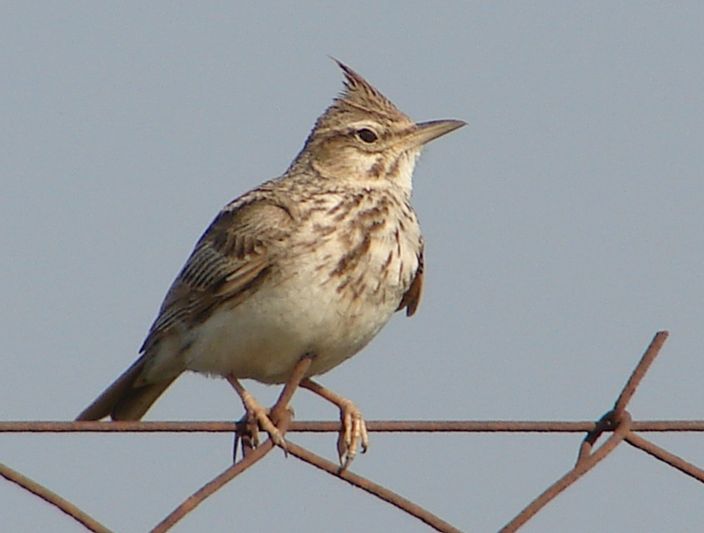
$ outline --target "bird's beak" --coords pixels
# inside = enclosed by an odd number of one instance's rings
[[[431,141],[451,132],[465,125],[465,121],[450,119],[438,120],[425,122],[416,124],[414,128],[405,135],[402,142],[406,145],[407,149],[416,148],[426,144]]]

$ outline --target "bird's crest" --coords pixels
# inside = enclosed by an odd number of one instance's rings
[[[345,77],[343,90],[335,99],[333,103],[318,120],[316,124],[316,129],[322,129],[339,124],[339,122],[351,122],[370,115],[385,122],[392,121],[406,122],[411,123],[410,119],[403,113],[387,98],[377,89],[355,71],[338,60],[334,58],[333,59],[343,71]]]
[[[373,86],[358,73],[335,58],[334,60],[343,71],[345,77],[344,84],[344,91],[336,98],[335,103],[341,107],[347,105],[365,112],[377,113],[382,112],[391,116],[398,115],[405,116],[396,106],[377,89]]]

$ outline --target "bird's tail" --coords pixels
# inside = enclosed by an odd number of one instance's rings
[[[160,382],[136,386],[135,383],[141,374],[145,363],[145,358],[143,355],[134,363],[108,387],[87,407],[80,413],[76,419],[78,421],[99,420],[109,415],[114,420],[139,420],[157,399],[170,385],[176,379],[177,375]]]

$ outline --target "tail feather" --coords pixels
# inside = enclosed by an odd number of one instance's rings
[[[177,377],[173,377],[164,381],[135,388],[129,390],[121,397],[116,405],[112,409],[111,416],[113,420],[140,420],[151,406],[171,384]]]
[[[109,415],[113,420],[139,420],[156,400],[176,378],[176,376],[161,382],[148,384],[135,387],[135,383],[141,374],[145,363],[145,359],[143,355],[134,363],[96,398],[93,402],[80,413],[76,419],[78,421],[99,420]]]

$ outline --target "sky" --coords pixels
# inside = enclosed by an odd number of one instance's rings
[[[368,419],[445,419],[594,420],[609,409],[655,331],[667,328],[672,334],[629,406],[634,419],[704,419],[702,306],[704,301],[704,149],[704,8],[700,2],[413,2],[283,3],[3,2],[0,13],[0,331],[4,351],[0,385],[0,420],[70,420],[134,359],[166,291],[198,237],[225,203],[286,169],[318,116],[341,89],[341,72],[327,56],[335,56],[358,71],[415,120],[462,118],[468,126],[429,145],[415,170],[413,199],[426,239],[425,297],[411,320],[399,313],[363,352],[319,379],[321,383],[356,402]],[[4,435],[0,435],[0,460],[67,498],[113,530],[144,531],[155,525],[181,501],[229,465],[232,438],[224,435]],[[369,453],[354,460],[353,471],[386,485],[466,531],[496,531],[573,464],[582,435],[372,434]],[[424,525],[347,484],[275,451],[189,514],[174,530],[426,531]],[[625,444],[531,520],[524,531],[695,531],[704,522],[703,486]],[[177,381],[149,412],[146,420],[234,420],[243,408],[225,381],[188,374]],[[7,482],[0,482],[0,517],[7,531],[82,531],[71,519]],[[646,437],[704,467],[703,435],[659,434]],[[336,410],[306,390],[293,398],[297,420],[336,420]],[[335,435],[290,437],[334,461]],[[247,383],[260,401],[272,403],[279,389]]]

